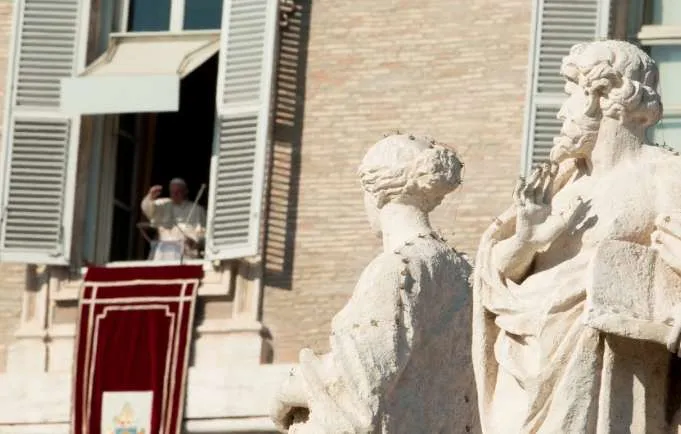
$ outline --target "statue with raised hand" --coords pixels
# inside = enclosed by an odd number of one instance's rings
[[[623,41],[600,41],[575,45],[561,63],[567,97],[557,116],[563,123],[559,136],[555,138],[550,163],[536,167],[528,179],[519,181],[512,206],[495,220],[481,238],[474,277],[473,360],[483,433],[663,433],[676,426],[668,422],[667,412],[673,403],[668,396],[670,351],[677,355],[681,317],[670,310],[681,297],[681,277],[671,269],[680,265],[678,239],[660,235],[661,246],[650,242],[655,229],[662,234],[670,223],[661,225],[658,216],[681,207],[681,158],[647,142],[645,132],[662,118],[662,103],[657,91],[658,73],[654,61],[638,47]]]

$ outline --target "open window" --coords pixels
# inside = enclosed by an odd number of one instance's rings
[[[77,76],[62,81],[62,111],[95,116],[98,126],[93,152],[92,177],[100,187],[89,191],[84,256],[84,262],[102,264],[113,262],[145,260],[149,253],[148,237],[153,239],[156,234],[137,225],[147,220],[140,211],[140,203],[152,185],[163,185],[167,197],[169,179],[177,177],[185,178],[190,189],[189,200],[193,200],[202,184],[208,188],[197,203],[207,210],[207,229],[203,259],[218,260],[238,258],[258,254],[266,151],[269,142],[278,15],[277,3],[264,0],[233,0],[224,2],[220,34],[210,31],[118,33],[110,35],[108,49]],[[143,3],[131,3],[136,8]]]
[[[168,181],[176,176],[185,179],[189,187],[189,200],[193,200],[202,184],[208,185],[210,174],[210,164],[213,147],[215,108],[215,92],[217,80],[217,55],[215,55],[181,81],[179,110],[175,112],[147,113],[129,113],[112,116],[114,120],[109,124],[114,138],[103,145],[109,148],[94,158],[101,159],[101,189],[90,196],[87,201],[96,204],[97,212],[90,205],[87,219],[97,219],[94,225],[99,238],[89,252],[89,262],[101,263],[144,260],[149,256],[149,239],[155,239],[154,228],[143,225],[146,220],[140,209],[140,202],[152,185],[161,184],[164,188],[163,196],[168,194]],[[207,195],[203,194],[198,201],[198,205],[207,208]]]
[[[223,260],[255,255],[259,250],[266,149],[269,143],[278,16],[278,2],[267,0],[237,0],[211,1],[155,0],[101,1],[98,40],[87,42],[90,0],[65,0],[54,6],[42,0],[17,0],[14,43],[5,124],[4,140],[0,248],[0,260],[43,264],[82,265],[84,261],[98,263],[145,258],[147,248],[136,225],[141,219],[139,201],[153,183],[168,184],[169,177],[184,176],[195,194],[201,183],[209,184],[202,205],[207,207],[205,260]],[[86,179],[87,199],[85,225],[73,223],[76,179]],[[70,258],[72,231],[85,232],[82,258]],[[131,31],[161,16],[166,17],[170,31]],[[100,56],[86,67],[86,47],[95,47]],[[78,160],[78,150],[89,146],[90,165]],[[87,134],[80,136],[82,116],[91,116]],[[217,10],[221,10],[220,30],[212,30]],[[165,15],[153,11],[162,6],[171,7]],[[77,173],[79,167],[85,167],[87,174]]]

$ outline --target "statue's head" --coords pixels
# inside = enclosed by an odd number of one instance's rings
[[[380,233],[379,212],[387,203],[396,203],[416,207],[427,214],[438,206],[446,195],[456,189],[461,184],[461,174],[463,165],[454,151],[431,140],[407,135],[395,134],[382,139],[368,150],[359,168],[359,174],[362,187],[365,192],[365,204],[371,225],[375,232]]]
[[[566,81],[565,89],[568,97],[558,114],[559,119],[564,120],[560,136],[555,138],[551,156],[555,162],[571,157],[580,158],[589,157],[596,141],[600,124],[604,118],[613,119],[630,128],[644,130],[658,122],[662,114],[661,98],[657,91],[658,71],[654,61],[639,48],[625,41],[608,40],[578,44],[572,47],[569,54],[563,59],[561,73]]]

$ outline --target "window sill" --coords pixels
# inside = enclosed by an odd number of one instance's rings
[[[663,113],[663,117],[668,119],[671,118],[681,118],[681,105],[669,105],[665,104]]]
[[[650,46],[659,45],[681,45],[681,26],[659,25],[643,25],[637,36],[642,45]]]
[[[156,266],[179,265],[203,265],[204,271],[214,270],[212,262],[206,259],[189,259],[181,261],[173,260],[153,260],[155,261],[147,260],[121,261],[110,262],[106,264],[106,267],[111,268],[121,268],[143,266]],[[87,269],[87,267],[82,267],[83,274]]]
[[[227,296],[231,294],[233,290],[233,267],[234,261],[222,262],[214,263],[208,260],[197,259],[195,260],[187,260],[182,263],[192,265],[203,265],[204,275],[198,290],[198,296]],[[88,268],[82,266],[80,276],[69,278],[60,279],[56,285],[51,289],[51,298],[59,302],[78,301],[83,283],[83,278]],[[177,265],[179,261],[122,261],[105,264],[107,267],[118,268],[141,266],[154,266]]]
[[[203,30],[192,30],[170,31],[138,31],[116,32],[109,35],[109,39],[123,39],[146,38],[159,39],[190,35],[196,35],[200,36],[205,35],[213,35],[220,36],[221,30],[219,29],[207,29]]]

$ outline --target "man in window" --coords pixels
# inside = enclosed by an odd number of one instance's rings
[[[158,231],[158,241],[152,248],[150,259],[158,260],[163,259],[179,259],[182,255],[186,258],[198,258],[200,254],[200,248],[203,243],[205,234],[206,214],[205,209],[197,203],[193,203],[187,200],[188,190],[186,182],[180,178],[175,178],[170,181],[169,188],[169,197],[164,198],[159,197],[162,191],[162,186],[156,185],[152,187],[142,201],[141,206],[142,211]]]

